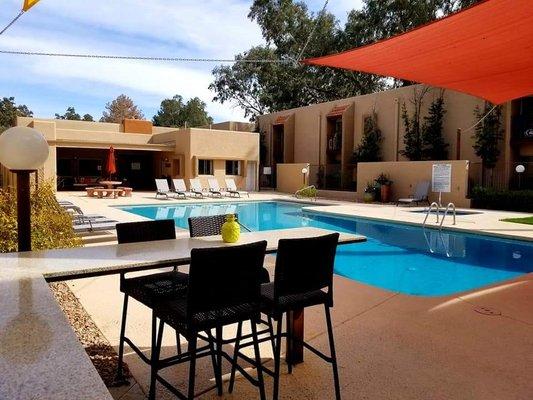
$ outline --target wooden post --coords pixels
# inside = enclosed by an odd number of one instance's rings
[[[30,195],[30,170],[16,170],[15,172],[17,176],[17,221],[18,243],[18,251],[31,251],[31,218]]]
[[[457,129],[456,140],[456,159],[459,160],[461,159],[461,128]]]
[[[298,339],[298,341],[291,341],[291,352],[286,351],[286,359],[287,363],[298,364],[303,362],[303,346],[300,341],[304,341],[304,309],[297,309],[299,310],[289,311],[288,314],[288,318],[291,320],[292,334],[294,338]]]

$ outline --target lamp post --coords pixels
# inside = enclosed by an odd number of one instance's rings
[[[525,170],[525,166],[521,164],[516,166],[515,171],[517,172],[518,176],[518,188],[520,191],[521,187],[521,176],[522,174]]]
[[[303,176],[303,185],[305,188],[306,184],[306,175],[308,172],[308,168],[304,167],[301,171]]]
[[[17,178],[17,215],[18,251],[31,251],[31,219],[30,196],[30,173],[35,172],[38,168],[42,166],[48,157],[49,153],[48,143],[42,134],[33,128],[25,127],[14,127],[6,130],[0,136],[0,163],[16,174]]]

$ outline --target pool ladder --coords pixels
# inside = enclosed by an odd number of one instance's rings
[[[432,202],[426,213],[426,215],[423,222],[423,227],[427,226],[426,225],[427,220],[434,207],[436,211],[436,222],[438,225],[439,221],[439,215],[441,207],[437,202]],[[439,229],[442,230],[442,228],[445,218],[448,214],[449,210],[452,209],[453,213],[453,225],[457,224],[456,223],[456,208],[454,203],[450,202],[447,206],[440,221]]]

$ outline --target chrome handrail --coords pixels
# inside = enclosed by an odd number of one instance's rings
[[[423,222],[423,226],[425,226],[429,215],[430,213],[434,206],[436,210],[436,223],[439,223],[439,216],[440,208],[438,203],[436,202],[432,202],[427,210],[425,218]]]
[[[456,208],[454,203],[450,202],[447,206],[444,213],[440,223],[439,229],[442,229],[442,226],[445,218],[451,206],[453,211],[453,225],[457,224],[456,223]]]

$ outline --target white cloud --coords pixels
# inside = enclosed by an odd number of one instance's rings
[[[227,0],[183,0],[179,1],[159,0],[101,0],[83,1],[61,0],[42,0],[0,38],[0,48],[5,49],[80,53],[220,58],[229,58],[263,41],[258,26],[247,18],[251,1]],[[88,111],[98,116],[106,102],[121,93],[129,94],[144,110],[155,110],[163,98],[179,94],[186,98],[197,96],[207,103],[209,113],[219,120],[227,119],[244,120],[244,111],[229,104],[212,103],[213,93],[207,89],[212,80],[211,69],[217,64],[152,62],[13,56],[0,56],[0,89],[4,95],[12,95],[13,88],[31,88],[32,108],[38,116],[51,111],[50,99],[54,100],[54,108],[63,103],[62,94],[69,93],[60,109],[72,104],[81,110],[92,106]],[[0,26],[15,16],[23,0],[6,0],[2,4]],[[328,9],[340,17],[360,2],[351,0],[330,1]],[[309,9],[317,11],[323,7],[323,0],[309,1]]]

